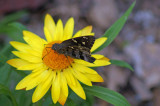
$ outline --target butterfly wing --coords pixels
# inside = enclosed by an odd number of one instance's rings
[[[81,36],[83,37],[78,37],[70,39],[64,41],[60,44],[57,44],[57,49],[53,49],[56,51],[61,54],[63,54],[67,56],[69,56],[73,58],[80,59],[93,63],[95,60],[95,58],[91,57],[90,50],[94,43],[95,39],[95,37],[93,36]],[[53,46],[54,48],[54,45]]]
[[[80,46],[85,47],[89,49],[91,49],[92,45],[93,46],[95,39],[95,37],[93,36],[80,36],[82,37],[78,37],[66,40],[61,43],[63,45],[66,47],[71,46]]]
[[[69,47],[65,49],[65,53],[63,53],[67,56],[71,56],[70,57],[78,59],[83,59],[81,60],[87,61],[91,63],[93,63],[95,60],[95,58],[91,57],[90,51],[91,50],[87,48],[82,46],[69,46]]]

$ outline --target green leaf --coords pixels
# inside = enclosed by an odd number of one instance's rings
[[[5,45],[2,49],[1,51],[0,49],[0,54],[3,54],[7,56],[11,53],[9,52],[13,50],[13,47],[9,44],[5,44]]]
[[[62,106],[57,102],[56,104],[52,103],[47,106]]]
[[[22,24],[14,22],[15,21],[21,18],[22,17],[27,15],[29,13],[26,11],[20,11],[9,15],[5,17],[4,18],[4,19],[0,21],[0,32],[1,34],[5,34],[12,38],[13,40],[18,41],[23,41],[22,36],[19,35],[22,35],[22,30],[25,30],[26,29]],[[12,23],[13,22],[15,23]]]
[[[0,83],[6,84],[6,83],[8,80],[12,71],[11,70],[11,66],[10,65],[6,63],[6,59],[8,58],[8,59],[12,57],[13,57],[13,55],[9,55],[7,56],[9,57],[5,57],[5,60],[0,62],[0,74],[1,72],[0,77]],[[2,54],[2,56],[3,56],[3,55]],[[1,64],[1,62],[2,62],[2,63]]]
[[[5,84],[7,81],[11,73],[10,68],[12,67],[10,66],[6,63],[1,67],[0,68],[0,74],[1,72],[0,77],[0,83],[1,83]]]
[[[76,104],[80,104],[80,103],[85,101],[81,98],[74,92],[70,89],[69,88],[69,92],[70,92],[67,100],[68,102],[68,100],[71,101],[75,102]],[[69,100],[69,99],[70,99],[71,100]]]
[[[5,62],[11,58],[13,58],[13,54],[10,53],[11,50],[13,50],[13,47],[10,47],[12,46],[8,44],[6,45],[5,46],[1,51],[0,49],[0,58],[1,56],[0,63],[0,74],[1,72],[0,77],[0,83],[6,84],[7,81],[11,73],[10,69],[12,69],[10,68],[12,67]]]
[[[25,16],[29,13],[27,11],[24,10],[16,12],[4,17],[4,19],[0,21],[0,27],[4,25],[17,20],[24,16]]]
[[[75,102],[76,101],[74,101],[71,99],[67,99],[66,105],[69,106],[77,106]],[[77,102],[77,104],[78,104],[78,103]]]
[[[11,23],[7,25],[6,25],[0,29],[0,33],[6,34],[7,35],[11,38],[16,41],[24,42],[23,37],[22,39],[23,35],[22,31],[27,29],[25,26],[17,22],[12,22],[14,23]]]
[[[71,93],[70,91],[70,94],[68,98],[67,97],[66,105],[69,106],[92,106],[94,102],[94,99],[92,95],[91,95],[86,92],[86,100],[84,100],[77,95],[76,93],[72,91]]]
[[[127,68],[133,71],[135,70],[127,63],[127,62],[119,60],[110,60],[111,64],[112,64],[123,67]]]
[[[13,106],[11,101],[8,97],[4,95],[0,95],[0,106]]]
[[[134,8],[136,2],[137,1],[133,2],[131,6],[129,8],[124,14],[124,15],[119,18],[110,28],[106,31],[102,37],[107,37],[108,38],[106,42],[92,53],[95,53],[101,50],[106,47],[114,40],[121,30],[126,22],[128,18],[128,17],[132,11],[133,7]]]
[[[90,94],[99,98],[106,101],[111,104],[117,106],[130,106],[129,102],[120,94],[107,88],[105,88],[98,86],[91,86],[93,87],[88,86],[84,86],[85,91]]]
[[[50,97],[51,92],[50,91],[46,93],[48,94],[44,95],[46,96],[41,99],[43,99],[43,103],[42,106],[48,106],[53,103],[51,96]]]
[[[0,63],[4,63],[10,58],[8,57],[12,57],[11,54],[11,50],[13,50],[13,46],[12,48],[10,44],[6,44],[1,50],[0,48],[0,54],[1,60],[0,58]],[[0,64],[0,66],[1,66],[1,65]]]
[[[13,40],[17,41],[24,42],[23,37],[23,30],[27,30],[27,28],[22,24],[17,22],[13,22],[13,23],[8,24],[8,26],[13,28],[15,30],[11,32],[10,31],[10,35],[13,39]]]
[[[19,31],[27,30],[27,28],[23,25],[22,24],[17,22],[14,22],[7,25],[11,26],[15,28]]]
[[[16,68],[12,68],[13,70],[14,71],[18,74],[23,77],[25,77],[29,74],[26,73],[28,72],[26,71],[27,72],[18,70]]]
[[[34,102],[32,106],[42,106],[42,99],[40,100],[35,103]]]
[[[17,90],[13,89],[15,90],[11,92],[14,92],[14,94],[19,105],[20,106],[33,106],[31,105],[32,103],[32,98],[33,90],[27,91],[27,92],[24,90]]]
[[[15,98],[8,88],[1,84],[0,85],[0,94],[6,95],[11,101],[13,105],[14,106],[18,106],[18,105]]]

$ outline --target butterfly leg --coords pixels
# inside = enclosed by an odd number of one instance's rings
[[[50,47],[45,47],[46,52],[47,50],[47,54],[44,56],[43,55],[42,61],[46,55],[47,56],[51,51],[51,49],[48,53],[48,50],[46,48],[52,48]],[[48,44],[43,44],[46,45]]]
[[[65,55],[71,67],[72,67],[72,66],[67,56]]]

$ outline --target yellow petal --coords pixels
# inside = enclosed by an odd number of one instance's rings
[[[32,80],[33,74],[31,74],[29,75],[22,80],[17,84],[16,89],[17,90],[25,89],[26,87],[26,83],[27,83]]]
[[[17,59],[19,58],[15,59],[12,59],[7,61],[7,63],[16,68],[26,65],[30,64],[32,64],[22,59]]]
[[[103,78],[94,70],[87,67],[83,65],[75,63],[75,64],[72,65],[73,69],[75,69],[80,72],[84,73],[84,74],[90,81],[97,82],[103,82]],[[100,56],[96,55],[99,57],[102,57]]]
[[[85,74],[86,73],[90,74],[94,74],[98,73],[94,70],[83,65],[75,63],[75,64],[72,65],[73,68],[80,72]]]
[[[95,34],[90,32],[92,32],[92,26],[88,26],[79,31],[73,36],[76,37],[77,37],[89,35],[93,35]]]
[[[48,44],[47,43],[46,41],[35,34],[31,32],[27,31],[23,31],[23,35],[25,35],[23,37],[26,42],[32,47],[32,49],[36,50],[40,52],[42,52],[43,48],[44,48],[44,44]]]
[[[59,19],[57,23],[55,35],[54,36],[54,40],[61,40],[59,41],[63,40],[63,25],[62,20]]]
[[[16,89],[16,90],[20,90],[26,88],[27,87],[27,83],[31,81],[34,77],[39,76],[43,70],[39,70],[41,71],[33,72],[26,77],[17,84]]]
[[[102,43],[103,45],[105,41],[106,43],[107,38],[106,37],[103,37],[96,39],[94,44],[92,48],[91,47],[91,52],[92,52],[102,45]]]
[[[57,72],[55,69],[54,71],[51,69],[49,69],[53,71],[53,77],[52,84],[54,80],[55,80]],[[59,71],[59,70],[58,69],[58,71]]]
[[[39,67],[42,67],[43,63],[31,63],[33,64],[29,64],[18,67],[17,70],[33,70]]]
[[[11,41],[10,44],[16,49],[23,52],[32,54],[36,56],[41,57],[42,55],[42,53],[40,53],[32,49],[29,45],[19,42],[15,41]]]
[[[12,41],[9,43],[16,49],[23,52],[32,54],[36,56],[41,57],[42,55],[42,53],[40,53],[34,50],[28,45],[20,42]]]
[[[46,70],[44,71],[39,75],[33,78],[31,79],[33,80],[31,80],[27,83],[26,90],[29,90],[35,87],[39,84],[44,81],[48,78],[52,71],[51,70],[49,71],[50,70]]]
[[[60,80],[61,86],[61,91],[62,89],[61,93],[62,93],[66,96],[64,97],[68,97],[68,87],[66,79],[64,75],[63,76],[63,72],[61,72],[61,82]]]
[[[54,35],[56,28],[55,23],[52,17],[48,14],[47,13],[45,17],[44,28],[45,36],[48,42],[52,42],[54,37]]]
[[[92,30],[92,26],[88,26],[84,28],[83,27],[81,36],[83,36],[91,34]]]
[[[35,69],[34,68],[32,72],[35,72],[41,70],[41,69],[46,70],[48,69],[48,65],[47,67],[46,65],[42,63],[42,65],[41,65]]]
[[[73,84],[68,83],[69,87],[79,96],[83,99],[84,99],[85,101],[86,97],[85,93],[82,87],[79,82],[75,79],[76,85],[77,86],[73,86]]]
[[[85,74],[86,77],[90,79],[90,81],[95,82],[104,82],[103,78],[98,74]]]
[[[61,92],[60,95],[60,97],[58,101],[61,105],[64,105],[67,99],[68,98],[64,95],[66,94]]]
[[[34,103],[41,99],[46,93],[51,86],[53,77],[53,70],[52,72],[48,78],[44,81],[38,85],[33,94],[32,99],[33,104]]]
[[[74,37],[80,37],[82,33],[82,31],[80,30],[72,37],[76,38]]]
[[[32,49],[28,49],[27,51],[26,49],[26,53],[27,53],[31,54],[40,58],[42,58],[42,52],[38,52],[38,51]]]
[[[66,79],[68,84],[73,84],[71,85],[76,86],[76,84],[74,76],[72,74],[70,66],[69,68],[65,69],[63,72],[64,75]]]
[[[71,38],[73,34],[74,28],[74,20],[72,16],[66,23],[65,27],[64,28],[64,32],[63,36],[64,34],[63,40],[66,40]]]
[[[78,59],[74,59],[74,62],[77,63],[84,65],[84,66],[93,67],[105,66],[111,64],[107,59],[107,58],[102,59],[104,58],[100,59],[96,59],[94,63],[90,63],[86,61]]]
[[[52,87],[51,91],[52,97],[53,102],[55,103],[59,100],[60,94],[61,91],[59,90],[61,89],[60,82],[60,72],[57,72],[57,75],[54,81],[52,81]]]
[[[12,53],[20,58],[21,58],[29,62],[34,63],[41,63],[42,62],[42,58],[37,57],[30,54],[16,51],[12,51]]]
[[[101,60],[110,61],[110,59],[106,57],[102,57],[104,58],[98,59]],[[111,64],[111,63],[110,62],[110,64]]]
[[[48,29],[44,26],[44,32],[46,39],[48,42],[48,43],[53,41],[53,38]]]
[[[30,49],[32,48],[28,45],[20,42],[15,41],[11,41],[10,44],[16,49],[20,51],[26,52],[29,48]]]
[[[89,86],[92,86],[92,83],[91,82],[86,76],[75,69],[74,68],[71,70],[74,76],[80,81],[85,84]]]
[[[92,58],[93,57],[96,59],[100,59],[104,58],[104,55],[96,54],[92,54]]]

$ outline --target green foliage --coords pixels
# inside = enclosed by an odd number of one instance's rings
[[[23,71],[18,71],[14,68],[10,66],[6,63],[6,61],[14,57],[12,53],[11,55],[11,51],[15,49],[8,44],[3,44],[6,46],[1,46],[0,49],[0,100],[0,105],[4,104],[10,106],[10,105],[17,106],[47,106],[57,106],[61,105],[59,103],[55,104],[53,104],[52,100],[50,95],[51,95],[50,91],[39,101],[33,104],[31,99],[34,90],[27,91],[27,92],[22,90],[18,91],[15,90],[16,84],[27,75],[27,73]],[[77,96],[74,92],[70,90],[70,93],[66,103],[65,106],[92,106],[94,102],[94,100],[93,96],[95,96],[108,102],[116,106],[129,106],[128,102],[123,96],[116,92],[108,89],[106,88],[95,86],[91,87],[87,86],[83,86],[85,91],[86,91],[86,100],[84,100]],[[16,13],[15,13],[5,17],[4,19],[0,21],[0,34],[6,35],[13,40],[16,41],[24,42],[22,33],[23,30],[27,30],[25,26],[15,21],[28,14],[26,11],[21,11]],[[108,38],[107,42],[104,43],[101,47],[94,51],[95,52],[99,51],[108,46],[116,37],[126,22],[126,21],[132,10],[135,4],[135,1],[131,6],[120,19],[119,19],[107,30],[103,36]],[[128,68],[132,70],[133,70],[131,66],[127,63],[122,61],[116,60],[111,60],[111,63],[119,66]]]
[[[2,27],[7,24],[15,21],[21,18],[22,17],[26,16],[28,13],[29,12],[22,10],[24,11],[19,11],[11,14],[7,16],[2,20],[0,22],[0,27]]]
[[[10,44],[6,44],[3,48],[2,50],[1,48],[0,55],[1,59],[0,60],[0,65],[5,63],[11,56],[13,54],[9,53],[11,52],[12,49],[13,51],[13,46],[12,48]]]
[[[92,106],[94,102],[94,100],[93,96],[89,94],[86,92],[86,100],[84,100],[78,96],[71,90],[70,89],[70,94],[67,100],[66,105],[69,106]]]
[[[92,53],[95,53],[105,48],[106,47],[114,40],[121,30],[126,22],[128,18],[128,17],[132,11],[135,5],[136,1],[135,1],[124,14],[124,15],[119,18],[111,27],[107,30],[106,31],[102,37],[107,37],[108,38],[106,42],[101,46]]]
[[[0,85],[0,94],[6,95],[10,101],[11,101],[13,106],[18,106],[18,105],[15,98],[11,92],[8,88],[1,84]]]
[[[14,22],[17,20],[21,18],[22,17],[26,16],[28,13],[27,11],[21,11],[14,13],[7,16],[2,20],[0,22],[0,34],[4,34],[7,35],[11,38],[16,41],[23,41],[22,36],[22,30],[26,30],[26,27],[23,25],[17,22]]]
[[[27,29],[26,28],[26,27],[21,24],[17,22],[13,22],[9,24],[8,24],[0,29],[0,33],[2,33],[7,35],[15,41],[19,41],[24,42],[23,38],[22,37],[22,31]]]
[[[111,64],[112,64],[123,67],[127,68],[133,71],[135,70],[127,63],[123,61],[119,60],[110,60]]]
[[[92,95],[104,100],[107,102],[112,104],[116,106],[130,106],[130,105],[126,99],[121,95],[118,93],[107,88],[105,88],[98,86],[93,86],[95,85],[91,86],[93,87],[87,86],[84,87],[85,91]]]

